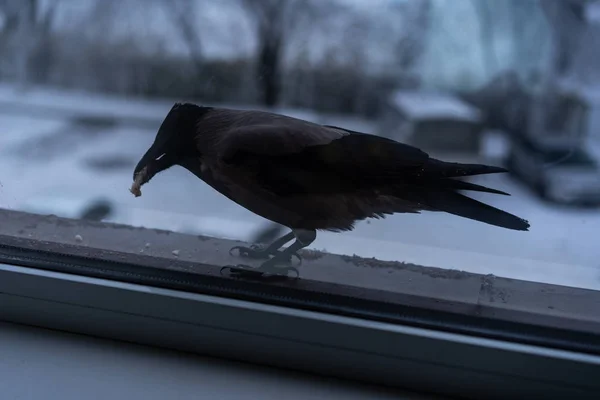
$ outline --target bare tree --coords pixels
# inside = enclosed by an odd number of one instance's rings
[[[430,0],[418,0],[407,4],[402,13],[402,23],[404,27],[402,33],[397,39],[394,52],[397,66],[403,71],[409,71],[415,67],[423,54],[424,50],[424,45],[429,26],[429,14],[431,7]]]
[[[260,89],[261,101],[268,106],[273,106],[278,103],[280,90],[280,73],[282,46],[286,32],[284,33],[286,8],[290,7],[290,3],[284,0],[242,0],[243,5],[255,22],[256,35],[258,43],[256,72],[256,79]]]
[[[297,29],[307,21],[315,22],[329,12],[324,7],[331,6],[331,2],[326,2],[314,0],[239,0],[253,22],[258,46],[257,52],[255,77],[260,94],[262,103],[267,106],[274,106],[279,102],[281,90],[282,59],[286,44],[292,35],[297,34]]]
[[[52,28],[56,8],[60,4],[58,0],[43,3],[38,0],[1,0],[0,5],[0,10],[4,16],[4,23],[0,35],[0,45],[12,52],[14,63],[8,67],[14,69],[13,76],[22,84],[29,83],[32,70],[32,58],[40,43],[48,34]],[[40,71],[48,67],[47,65],[35,65],[36,69]]]
[[[162,4],[166,7],[173,21],[175,27],[188,48],[190,59],[198,76],[202,69],[203,56],[202,53],[202,42],[200,33],[198,27],[201,24],[195,12],[195,0],[175,0],[168,2],[163,1]]]
[[[71,70],[68,63],[63,66],[62,74],[68,73],[77,77],[75,85],[92,90],[109,90],[119,93],[143,93],[150,84],[151,68],[147,57],[151,54],[157,54],[165,45],[166,39],[157,33],[152,23],[140,23],[140,21],[156,21],[156,17],[164,14],[165,0],[89,0],[91,4],[84,13],[79,13],[77,18],[62,28],[77,36],[67,47],[77,46],[77,50],[64,49],[64,53],[70,53],[67,57],[79,60],[76,70]]]
[[[533,59],[535,64],[539,65],[539,60],[543,59],[545,50],[543,44],[546,40],[547,34],[545,30],[547,24],[540,20],[545,18],[538,2],[517,0],[505,0],[509,10],[511,40],[514,47],[513,63],[522,63],[524,59],[529,61],[529,67]]]
[[[542,6],[552,30],[553,56],[549,66],[543,74],[539,87],[540,92],[532,105],[530,116],[530,128],[534,133],[541,134],[545,133],[550,116],[548,111],[556,105],[558,98],[554,89],[556,82],[569,76],[573,69],[575,57],[581,50],[581,40],[587,28],[586,7],[595,0],[540,0]]]
[[[472,4],[477,14],[479,24],[481,52],[486,70],[491,74],[493,74],[498,70],[499,64],[498,58],[496,52],[495,40],[494,11],[488,0],[472,0]]]
[[[562,76],[566,75],[571,67],[574,55],[578,50],[581,38],[586,26],[586,7],[595,0],[541,0],[541,4],[551,26],[553,34],[554,51],[554,55],[550,73],[553,75]]]

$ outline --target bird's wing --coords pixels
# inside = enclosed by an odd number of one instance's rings
[[[328,206],[334,207],[343,202],[352,209],[351,215],[355,218],[364,218],[399,212],[413,212],[424,209],[442,211],[494,225],[517,230],[527,230],[530,224],[525,220],[460,194],[457,190],[471,190],[504,193],[467,182],[453,180],[447,177],[502,172],[501,168],[476,165],[446,163],[432,159],[424,152],[416,148],[378,136],[352,132],[333,127],[319,126],[309,129],[292,126],[245,127],[229,135],[222,148],[224,156],[221,161],[241,172],[238,176],[246,180],[243,184],[260,187],[280,196],[325,195],[336,202],[327,202]]]
[[[280,196],[290,195],[328,193],[348,193],[375,187],[385,181],[397,181],[404,176],[417,174],[429,158],[427,154],[419,149],[378,136],[348,131],[339,128],[316,125],[264,125],[241,127],[229,133],[221,144],[221,158],[222,162],[248,172],[257,184]]]

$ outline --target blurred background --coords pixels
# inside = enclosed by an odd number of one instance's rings
[[[265,109],[317,122],[380,135],[419,146],[434,156],[448,161],[477,162],[510,167],[511,174],[472,178],[476,182],[510,192],[511,197],[480,194],[473,196],[531,221],[531,232],[514,232],[444,214],[398,215],[381,220],[359,223],[355,232],[340,234],[321,233],[314,246],[331,252],[405,261],[419,264],[600,289],[600,252],[597,248],[600,219],[600,2],[595,0],[29,0],[0,0],[0,208],[255,241],[269,241],[283,231],[224,198],[181,168],[169,169],[143,188],[143,196],[136,199],[129,193],[133,168],[152,141],[159,125],[175,101],[236,108]]]

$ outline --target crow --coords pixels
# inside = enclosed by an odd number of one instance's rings
[[[259,267],[253,268],[246,265],[228,266],[232,275],[258,277],[285,276],[292,272],[298,275],[298,270],[289,264],[293,255],[300,259],[298,251],[314,242],[317,231],[343,232],[352,230],[356,222],[370,218],[378,219],[396,213],[443,212],[513,230],[528,231],[528,221],[461,194],[464,190],[509,195],[504,192],[454,178],[477,175],[507,172],[504,168],[484,165],[446,162],[433,158],[418,148],[379,136],[328,125],[324,125],[270,112],[209,107],[186,103],[175,103],[161,124],[153,143],[140,160],[134,170],[131,191],[136,197],[141,195],[140,188],[160,172],[175,165],[183,167],[231,200],[260,216],[289,228],[290,232],[267,246],[235,247],[241,256],[265,260]],[[287,243],[296,239],[289,247],[279,250]]]

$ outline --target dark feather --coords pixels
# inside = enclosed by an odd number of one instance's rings
[[[261,184],[278,195],[285,196],[313,193],[347,193],[375,189],[385,191],[387,186],[412,185],[419,187],[432,187],[459,190],[468,190],[508,195],[508,193],[467,182],[446,178],[456,175],[458,171],[456,164],[445,163],[429,158],[427,154],[416,148],[377,136],[362,134],[353,134],[334,140],[330,144],[307,147],[295,153],[280,155],[260,155],[244,150],[237,151],[227,162],[238,167],[252,165],[256,168]],[[481,165],[463,164],[466,166],[460,170],[460,175],[469,175],[473,173],[482,173]]]
[[[286,153],[258,154],[244,148],[236,151],[224,161],[239,168],[250,167],[255,171],[261,185],[280,196],[315,193],[351,193],[393,183],[398,183],[410,176],[418,176],[429,157],[419,149],[376,136],[351,134],[332,141],[328,144],[309,146],[294,152]]]
[[[497,226],[509,229],[525,231],[530,227],[528,221],[496,208],[456,192],[450,191],[429,190],[425,191],[402,193],[402,197],[421,202],[439,211],[443,211],[455,215]]]
[[[332,196],[332,201],[340,201],[335,196],[355,197],[357,205],[348,210],[356,220],[399,212],[416,212],[420,210],[437,210],[512,229],[526,229],[527,223],[515,216],[459,194],[458,191],[465,190],[507,195],[506,192],[451,178],[473,175],[504,172],[504,168],[474,164],[449,163],[430,158],[426,153],[416,148],[386,138],[343,130],[347,134],[328,143],[309,146],[290,152],[264,151],[259,154],[243,147],[231,152],[225,161],[235,167],[252,171],[256,183],[264,189],[282,198],[324,195]],[[380,196],[392,196],[397,199],[397,204],[390,200],[382,201]],[[262,139],[268,141],[269,135],[263,132]],[[249,142],[250,138],[246,130],[244,139]],[[341,129],[329,125],[328,129]],[[277,136],[276,130],[271,134]]]
[[[472,164],[452,163],[430,158],[425,173],[449,178],[452,177],[459,177],[472,176],[486,174],[502,173],[509,172],[504,168],[495,166],[491,166],[479,164]]]

